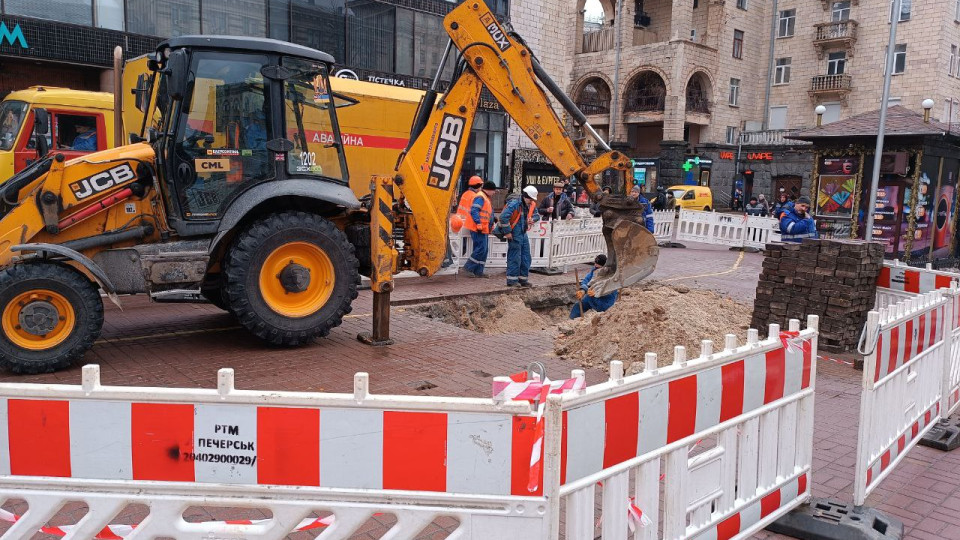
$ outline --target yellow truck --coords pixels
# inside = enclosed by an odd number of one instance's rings
[[[53,87],[35,86],[10,93],[0,104],[0,182],[5,181],[38,158],[34,128],[38,111],[45,111],[50,119],[46,123],[45,136],[49,150],[63,154],[67,160],[93,152],[114,147],[114,99],[111,93],[82,91]]]

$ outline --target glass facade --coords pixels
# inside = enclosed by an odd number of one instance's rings
[[[200,33],[200,22],[199,3],[194,0],[126,0],[127,23],[126,30],[133,33],[169,37]]]
[[[8,14],[47,19],[89,26],[93,24],[93,0],[4,0],[4,12]]]

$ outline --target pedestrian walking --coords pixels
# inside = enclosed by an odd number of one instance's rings
[[[541,219],[548,219],[552,220],[563,219],[572,219],[574,216],[574,209],[572,201],[565,191],[565,186],[563,182],[558,182],[553,185],[553,191],[539,203],[539,212]]]
[[[801,243],[804,238],[817,238],[818,234],[815,222],[808,213],[810,209],[810,199],[806,196],[800,196],[793,205],[792,207],[785,211],[780,219],[780,229],[782,241],[786,242]]]
[[[470,231],[473,247],[472,252],[463,268],[468,272],[468,277],[485,278],[489,276],[483,272],[488,254],[488,242],[493,220],[493,215],[491,198],[496,188],[492,182],[484,182],[477,176],[473,176],[469,181],[470,188],[461,198],[457,213],[461,218],[465,227]],[[473,194],[472,200],[468,197]],[[480,186],[476,185],[479,180]]]
[[[766,199],[764,194],[760,193],[758,197],[758,203],[763,206],[768,216],[771,212],[771,207],[768,200]]]
[[[748,203],[744,209],[745,214],[752,216],[767,217],[767,210],[765,205],[759,204],[757,197],[751,197]]]
[[[600,312],[604,312],[613,306],[618,297],[617,290],[600,297],[595,297],[589,288],[595,272],[601,268],[606,264],[607,258],[606,254],[599,254],[595,259],[594,266],[581,282],[576,295],[578,302],[572,306],[570,315],[570,319],[575,319],[583,315],[586,311],[593,310]]]
[[[498,219],[498,226],[501,230],[506,231],[503,235],[508,244],[506,283],[508,287],[520,286],[525,287],[530,287],[528,279],[531,261],[530,246],[527,232],[535,220],[540,220],[535,211],[536,207],[537,189],[533,186],[526,186],[520,194],[513,194],[508,197],[505,205]]]

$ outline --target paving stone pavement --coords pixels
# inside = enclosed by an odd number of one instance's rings
[[[489,396],[492,376],[516,372],[535,359],[545,362],[550,377],[560,378],[576,366],[551,356],[553,336],[547,331],[485,336],[423,317],[406,304],[392,309],[391,333],[398,343],[388,348],[371,348],[356,341],[356,334],[370,329],[371,293],[362,290],[351,314],[328,337],[296,350],[267,347],[241,330],[229,315],[208,304],[152,304],[142,297],[123,297],[123,311],[108,303],[103,335],[83,361],[100,364],[103,385],[119,385],[214,388],[217,368],[234,367],[238,389],[351,392],[354,372],[369,371],[373,394]],[[960,452],[949,454],[918,446],[870,498],[867,503],[904,520],[908,539],[960,538]],[[861,374],[846,364],[821,359],[818,364],[813,495],[851,501]],[[748,303],[753,299],[762,256],[692,243],[687,249],[662,249],[657,271],[649,279],[713,290]],[[392,300],[403,304],[454,295],[484,293],[505,290],[502,273],[486,280],[451,276],[399,280]],[[80,365],[58,373],[25,377],[0,372],[0,381],[80,383]],[[373,519],[358,538],[379,538],[390,526],[390,516]],[[574,282],[573,271],[553,276],[531,275],[531,282],[539,286]],[[444,537],[451,524],[438,522],[424,537]],[[587,370],[588,383],[598,383],[606,377],[600,370]],[[215,513],[193,509],[199,519],[216,519]],[[778,538],[763,531],[755,538]],[[59,517],[69,524],[71,511]]]

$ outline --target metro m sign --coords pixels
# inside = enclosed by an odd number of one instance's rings
[[[0,46],[5,42],[12,46],[16,43],[19,43],[20,47],[24,49],[29,48],[25,37],[19,24],[15,25],[12,31],[10,31],[6,24],[2,21],[0,21]]]

